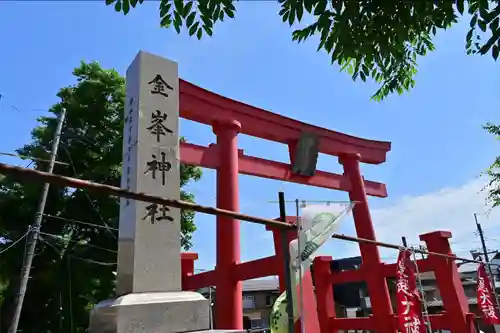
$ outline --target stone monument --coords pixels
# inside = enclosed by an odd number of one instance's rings
[[[92,311],[89,328],[91,333],[169,333],[203,331],[209,329],[209,303],[200,293],[181,291],[180,242],[180,209],[121,198],[120,213],[117,281],[117,298],[99,303]],[[139,192],[176,199],[180,198],[179,116],[179,80],[177,63],[140,51],[126,72],[126,93],[124,123],[122,187],[134,192]]]

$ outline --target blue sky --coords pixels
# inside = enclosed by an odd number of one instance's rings
[[[467,22],[439,34],[435,40],[437,51],[418,61],[420,65],[416,88],[402,96],[393,96],[379,104],[368,99],[377,87],[371,83],[353,83],[348,75],[331,66],[327,55],[316,52],[316,41],[298,45],[291,41],[291,29],[279,19],[277,5],[271,2],[247,2],[238,4],[237,19],[223,23],[215,28],[213,38],[200,41],[159,28],[157,2],[147,3],[124,17],[100,1],[78,2],[6,2],[0,2],[0,94],[4,95],[0,103],[0,152],[12,152],[30,139],[30,131],[36,124],[35,118],[57,101],[56,94],[59,88],[74,82],[70,71],[82,61],[98,60],[105,68],[115,68],[122,74],[140,49],[178,61],[181,77],[205,88],[232,98],[310,123],[361,137],[390,141],[394,144],[385,165],[363,167],[365,177],[388,184],[389,198],[372,200],[371,207],[380,210],[391,208],[402,200],[440,191],[444,188],[457,188],[473,180],[489,165],[496,153],[497,143],[481,127],[486,121],[499,122],[500,98],[497,93],[500,79],[500,69],[489,56],[475,57],[466,56],[464,50]],[[346,199],[346,194],[274,181],[240,176],[241,212],[276,218],[278,207],[266,201],[276,200],[278,190],[284,190],[288,199],[331,200]],[[201,252],[199,268],[209,268],[214,264],[215,250],[213,217],[199,215],[194,250]],[[261,257],[272,253],[271,241],[261,227],[244,223],[242,230],[242,251],[244,259]],[[288,158],[286,147],[241,135],[239,144],[246,154],[284,161]],[[194,143],[207,145],[215,139],[209,127],[184,121],[181,125],[181,133]],[[190,187],[197,195],[200,203],[213,205],[215,201],[214,172],[206,171],[203,180]],[[337,172],[341,170],[335,158],[320,156],[319,169]],[[333,256],[342,256],[346,249],[344,244],[336,243],[328,248]],[[395,220],[391,231],[401,236],[408,231]],[[346,221],[340,231],[353,234],[352,221]],[[1,156],[0,161],[18,162]]]

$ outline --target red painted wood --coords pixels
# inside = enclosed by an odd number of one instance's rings
[[[381,263],[378,247],[373,244],[359,243],[360,253],[361,251],[363,271],[367,272],[365,279],[367,283],[374,317],[374,325],[373,330],[386,333],[397,333],[397,330],[392,321],[393,311],[388,289],[385,277],[380,269]],[[344,173],[349,178],[352,187],[349,193],[349,200],[356,202],[352,212],[354,220],[355,228],[357,237],[372,240],[376,240],[374,227],[368,205],[364,181],[360,171],[360,158],[359,154],[347,154],[340,157],[340,160],[344,168]]]
[[[244,155],[237,147],[237,134],[240,133],[285,144],[289,147],[291,161],[297,142],[303,132],[313,133],[319,137],[319,152],[340,157],[346,154],[356,154],[359,162],[378,164],[385,162],[387,153],[391,148],[391,143],[364,139],[310,125],[218,95],[180,79],[180,116],[186,119],[212,126],[217,137],[217,144],[207,148],[184,143],[181,146],[181,161],[188,164],[217,169],[217,207],[234,211],[239,211],[238,194],[238,173],[272,179],[344,191],[348,191],[352,200],[360,201],[363,208],[356,208],[360,213],[355,214],[356,229],[370,239],[374,239],[374,235],[365,195],[387,197],[386,185],[364,180],[360,173],[359,166],[355,168],[343,165],[345,176],[321,171],[317,171],[313,177],[298,177],[291,174],[291,165]],[[240,263],[240,246],[239,221],[218,215],[216,232],[217,236],[217,262],[215,271],[194,275],[189,273],[192,269],[191,264],[184,263],[183,278],[183,287],[188,289],[216,284],[217,290],[216,315],[216,328],[227,329],[242,329],[242,303],[241,280],[253,277],[265,276],[272,272],[280,274],[280,288],[283,288],[283,266],[279,264],[283,259],[278,233],[274,231],[276,256],[247,263]],[[385,305],[387,295],[382,273],[368,279],[375,305],[382,306],[381,310],[375,309],[377,328],[389,329],[391,320],[387,315],[392,315]],[[304,289],[306,308],[315,310],[305,312],[305,325],[307,333],[319,331],[319,324],[315,307],[315,300],[311,276],[306,274]],[[363,263],[368,262],[370,266],[379,261],[377,249],[374,254],[362,251]],[[194,257],[188,260],[194,263]],[[270,264],[275,267],[266,268]]]
[[[242,174],[276,180],[292,182],[306,185],[345,191],[350,191],[350,183],[348,179],[342,175],[321,171],[316,171],[315,175],[311,177],[292,176],[290,164],[283,163],[250,156],[244,155],[242,150],[239,150],[239,173]],[[181,143],[181,150],[180,154],[182,162],[190,165],[194,165],[212,169],[217,169],[219,166],[217,146],[213,145],[206,147],[188,143]],[[387,192],[385,184],[371,181],[365,181],[366,194],[375,197],[387,197]]]
[[[217,278],[216,283],[217,299],[223,300],[215,303],[215,329],[243,329],[242,302],[242,283],[234,274],[236,266],[240,263],[240,221],[230,217],[219,215],[216,218],[216,264]],[[219,162],[217,170],[217,208],[233,211],[239,211],[239,186],[238,182],[239,164],[237,136],[241,128],[239,122],[227,120],[213,124],[213,130],[217,137],[218,156]]]
[[[320,333],[329,333],[333,330],[331,326],[331,319],[336,318],[335,305],[332,282],[331,281],[331,272],[330,265],[333,257],[328,256],[319,256],[314,259],[313,263],[314,279],[315,283],[318,318],[320,329]]]
[[[465,294],[456,262],[444,257],[429,254],[427,259],[433,266],[437,284],[443,301],[443,305],[445,312],[447,328],[456,333],[475,333],[476,329],[471,323],[471,318],[469,315],[469,309],[468,300]],[[427,251],[441,253],[448,255],[453,255],[448,239],[451,238],[451,233],[444,231],[436,231],[421,235],[419,239],[426,243]]]
[[[288,144],[298,140],[303,131],[312,132],[320,137],[320,153],[337,156],[343,153],[355,152],[360,153],[362,157],[361,162],[375,164],[386,162],[386,154],[391,148],[391,143],[364,139],[311,125],[252,106],[227,98],[209,91],[183,80],[179,80],[180,94],[180,114],[182,118],[205,124],[212,125],[217,122],[229,120],[237,120],[241,125],[241,133],[268,140]]]

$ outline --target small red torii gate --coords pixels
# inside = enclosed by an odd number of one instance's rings
[[[357,202],[353,212],[357,236],[366,239],[376,239],[367,201],[367,195],[386,198],[387,192],[384,184],[370,181],[365,181],[360,172],[360,163],[379,164],[385,162],[387,153],[391,146],[389,142],[367,140],[310,125],[229,99],[201,88],[186,81],[180,79],[180,117],[211,126],[217,138],[216,143],[206,147],[185,143],[181,144],[181,162],[217,170],[217,207],[228,210],[239,211],[238,187],[238,173],[349,192],[349,199]],[[216,270],[190,276],[189,289],[214,284],[217,289],[217,300],[224,300],[215,304],[216,328],[227,329],[242,329],[242,297],[241,280],[255,278],[250,270],[252,262],[240,264],[240,230],[239,221],[218,215],[216,230],[217,241],[216,250]],[[317,170],[313,177],[296,176],[292,174],[290,164],[282,163],[245,155],[238,148],[236,136],[240,133],[288,145],[292,164],[297,143],[302,132],[308,132],[319,136],[319,153],[338,156],[345,171],[342,175]],[[384,275],[376,269],[366,277],[375,317],[379,318],[376,329],[385,332],[397,332],[391,323],[388,327],[388,318],[394,316]],[[359,244],[364,267],[378,267],[381,261],[377,246],[370,244]],[[259,260],[259,265],[265,264],[274,265],[276,261],[270,257]],[[274,275],[282,270],[279,264]]]

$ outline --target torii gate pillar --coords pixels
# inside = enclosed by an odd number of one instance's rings
[[[240,261],[240,220],[223,216],[217,216],[216,235],[217,243],[216,256],[217,278],[216,286],[217,290],[217,298],[224,301],[216,302],[215,316],[216,329],[243,329],[243,319],[241,315],[242,303],[242,283],[233,274],[236,266]],[[217,169],[217,208],[233,211],[239,211],[239,192],[238,179],[239,173],[237,136],[241,129],[240,122],[227,120],[223,122],[218,122],[213,125],[213,130],[217,137],[216,147],[220,163]]]

